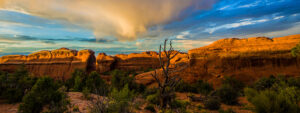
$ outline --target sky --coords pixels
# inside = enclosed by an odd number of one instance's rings
[[[0,56],[7,55],[20,54],[25,55],[42,50],[51,50],[64,47],[77,50],[88,49],[92,49],[97,53],[104,52],[111,55],[147,51],[156,51],[164,39],[172,39],[175,49],[186,52],[191,49],[200,47],[211,44],[214,41],[224,38],[243,38],[263,36],[272,38],[296,34],[300,34],[300,0],[0,0]]]

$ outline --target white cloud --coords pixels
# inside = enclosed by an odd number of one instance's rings
[[[223,25],[211,28],[205,29],[204,32],[207,32],[211,34],[218,30],[223,29],[228,29],[235,28],[243,26],[251,25],[259,23],[261,23],[269,21],[269,19],[262,19],[258,20],[244,20],[240,22],[228,24]]]
[[[187,50],[192,49],[199,47],[205,46],[210,44],[214,42],[213,41],[209,41],[195,40],[175,40],[174,42],[178,43],[176,45],[177,48],[183,48]]]
[[[272,18],[275,20],[276,20],[284,18],[286,16],[278,16],[276,17]]]
[[[178,39],[187,39],[185,37],[191,34],[190,33],[189,31],[185,31],[183,32],[182,32],[178,35],[175,37]]]
[[[294,17],[299,15],[299,13],[291,15],[294,16]]]
[[[237,8],[246,8],[258,6],[261,1],[257,1],[253,3],[240,6]]]
[[[227,6],[222,7],[217,10],[225,10],[231,7],[231,5],[227,5]]]

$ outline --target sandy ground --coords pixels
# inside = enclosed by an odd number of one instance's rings
[[[1,99],[0,102],[0,113],[17,113],[18,109],[19,103],[15,104],[7,104],[2,101]]]

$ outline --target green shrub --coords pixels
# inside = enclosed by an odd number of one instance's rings
[[[107,84],[101,77],[97,72],[92,72],[89,74],[82,70],[76,70],[72,73],[72,77],[68,80],[67,80],[66,84],[69,90],[74,91],[82,92],[84,88],[86,88],[91,92],[89,93],[94,93],[102,96],[106,96],[108,94],[109,90],[109,86]]]
[[[171,108],[175,109],[178,108],[182,109],[186,109],[187,106],[190,105],[190,102],[186,101],[178,100],[173,100],[175,101],[172,101],[171,105],[170,103]]]
[[[199,110],[203,109],[202,105],[198,104],[200,105],[197,105],[197,109]]]
[[[153,104],[149,104],[144,108],[147,110],[151,111],[152,112],[156,112],[156,111]]]
[[[291,51],[292,56],[295,57],[299,56],[300,52],[300,44],[297,44],[296,47],[292,48]]]
[[[67,86],[69,90],[73,91],[77,91],[81,92],[86,85],[84,84],[87,82],[85,82],[88,76],[86,72],[83,70],[76,69],[72,74],[72,77],[66,81],[66,86]]]
[[[156,88],[147,88],[143,93],[143,97],[145,97],[145,98],[149,95],[155,94],[158,93],[159,90]]]
[[[238,92],[239,91],[237,91],[231,86],[227,84],[223,84],[217,91],[216,89],[216,96],[218,96],[223,103],[231,105],[236,104],[237,104]]]
[[[181,92],[188,92],[197,93],[197,88],[190,84],[183,81],[180,81],[177,85],[175,89],[176,91]]]
[[[295,87],[300,88],[300,77],[296,78],[292,77],[287,80],[287,84],[292,87],[294,86]]]
[[[153,71],[155,70],[151,68],[146,68],[148,69],[144,70],[144,72],[148,72]]]
[[[215,97],[207,97],[207,99],[205,99],[204,103],[203,103],[205,108],[211,110],[218,110],[220,108],[221,104],[219,100]]]
[[[35,83],[36,82],[36,78],[32,77],[30,77],[28,71],[24,68],[26,67],[22,66],[13,73],[10,74],[8,73],[1,72],[0,75],[0,88],[1,92],[0,93],[0,97],[5,99],[10,103],[20,102],[25,94],[30,91],[32,87]]]
[[[242,82],[232,77],[230,77],[226,76],[222,81],[222,84],[228,84],[229,85],[237,91],[242,91],[245,86],[246,85]]]
[[[112,89],[116,88],[117,90],[121,90],[127,83],[128,85],[130,90],[136,90],[136,92],[142,92],[144,91],[146,87],[144,85],[138,84],[134,81],[134,77],[133,76],[129,76],[129,73],[127,72],[122,71],[118,70],[115,70],[110,73],[112,74],[111,83]]]
[[[57,83],[55,83],[53,79],[48,77],[43,77],[39,79],[38,80],[32,88],[32,89],[28,94],[24,96],[22,103],[19,107],[19,111],[23,113],[40,113],[38,112],[42,111],[43,107],[47,105],[48,107],[49,112],[63,112],[67,110],[67,106],[69,103],[69,101],[65,99],[67,98],[67,97],[65,93],[59,90],[59,86],[60,87]]]
[[[201,80],[197,81],[197,82],[195,86],[196,88],[197,86],[197,92],[201,94],[208,95],[212,90],[213,92],[213,88],[212,85],[207,82],[205,82]]]
[[[156,105],[160,104],[159,95],[159,93],[155,93],[155,94],[148,95],[146,98],[147,101],[153,104],[157,104]]]
[[[264,90],[272,87],[274,83],[278,82],[279,81],[275,78],[277,77],[271,76],[270,77],[266,78],[268,77],[263,77],[254,83],[254,88],[258,90]]]
[[[277,91],[266,89],[268,90],[260,91],[256,91],[255,89],[247,88],[244,90],[245,94],[249,101],[250,102],[255,106],[255,111],[258,113],[298,113],[300,110],[299,106],[296,104],[300,101],[299,96],[300,92],[294,87],[288,87],[286,88],[280,89]]]
[[[74,106],[73,111],[74,112],[79,112],[79,107],[78,106]]]
[[[108,109],[109,112],[116,113],[126,113],[130,112],[129,105],[129,101],[133,101],[132,100],[134,96],[134,91],[130,91],[130,90],[127,84],[126,84],[122,90],[118,91],[117,89],[113,89],[113,90],[110,95],[111,102],[110,103]]]
[[[84,88],[82,92],[84,98],[89,100],[91,98],[90,94],[90,90],[88,88]]]
[[[187,83],[186,83],[183,81],[182,81],[176,86],[175,90],[181,92],[187,92],[198,93],[202,94],[207,95],[213,90],[212,86],[208,83],[201,80],[199,80],[195,83],[191,83],[193,84]]]
[[[106,96],[108,93],[109,86],[106,83],[97,72],[93,72],[89,74],[85,82],[86,86],[85,87],[92,93],[94,93],[102,96]]]

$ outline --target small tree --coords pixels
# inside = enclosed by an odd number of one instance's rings
[[[291,53],[293,57],[296,57],[300,55],[300,44],[297,44],[296,47],[292,48]]]
[[[151,74],[152,76],[158,84],[160,101],[160,107],[162,108],[166,108],[168,104],[169,106],[170,104],[173,96],[175,91],[174,92],[175,87],[180,81],[181,80],[178,75],[173,75],[172,77],[170,73],[175,72],[173,68],[171,71],[171,60],[176,57],[179,53],[177,50],[176,52],[172,46],[172,42],[170,39],[169,44],[169,48],[167,51],[167,44],[168,40],[166,39],[164,42],[164,46],[160,45],[159,50],[159,55],[160,67],[162,70],[162,74],[160,77],[155,70],[153,74]],[[181,68],[180,70],[176,70],[179,71],[185,68]],[[163,54],[162,52],[163,50]]]

